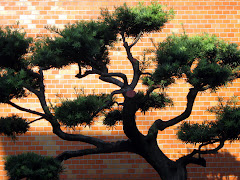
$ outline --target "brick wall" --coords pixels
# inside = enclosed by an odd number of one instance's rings
[[[163,0],[158,2],[169,6],[175,9],[176,14],[175,19],[168,23],[162,32],[149,35],[144,37],[133,50],[134,57],[141,59],[142,51],[147,47],[152,47],[150,36],[156,42],[160,41],[173,32],[180,33],[184,30],[189,34],[207,32],[213,34],[230,41],[240,44],[240,0]],[[62,29],[66,23],[73,23],[78,20],[83,20],[96,19],[100,12],[100,7],[106,7],[113,11],[114,6],[122,5],[125,1],[129,5],[136,5],[138,1],[124,0],[77,0],[73,1],[63,0],[0,0],[0,25],[11,25],[18,21],[20,22],[20,26],[25,28],[28,35],[35,38],[40,35],[49,33],[44,27],[48,25],[55,25]],[[75,179],[112,179],[158,179],[158,175],[142,158],[137,155],[126,153],[118,153],[114,154],[96,155],[74,158],[65,162],[65,172],[60,179],[70,180]],[[26,135],[19,137],[19,141],[13,142],[8,137],[0,137],[0,179],[7,179],[3,159],[6,155],[15,154],[28,151],[32,151],[44,155],[55,155],[65,150],[71,150],[88,148],[89,144],[62,141],[52,133],[50,125],[46,122],[42,120],[32,124],[31,130]],[[60,94],[62,98],[74,98],[74,88],[80,89],[84,88],[86,93],[90,93],[94,90],[95,93],[108,92],[117,87],[97,80],[97,76],[91,75],[81,80],[74,77],[77,71],[77,66],[73,65],[61,70],[53,70],[44,72],[45,78],[47,98],[53,103],[59,102],[59,98],[55,95]],[[227,143],[218,155],[207,155],[207,168],[203,168],[196,166],[188,166],[189,179],[232,179],[238,179],[240,176],[240,146],[239,142]],[[167,108],[161,111],[154,111],[149,112],[144,115],[139,113],[137,119],[137,124],[140,130],[145,134],[153,121],[157,118],[167,120],[179,114],[183,111],[186,104],[186,96],[189,85],[180,80],[168,90],[168,94],[175,102],[175,106],[171,108]],[[212,120],[214,116],[205,112],[206,108],[216,104],[217,96],[229,97],[235,95],[240,95],[240,81],[234,81],[232,85],[213,94],[206,92],[199,95],[196,100],[193,112],[189,119],[193,121]],[[164,131],[159,133],[158,137],[159,145],[166,154],[172,159],[176,159],[191,151],[195,147],[184,143],[176,139],[176,133],[177,125]],[[79,127],[74,131],[70,129],[66,129],[67,132],[78,133],[95,136],[108,141],[115,141],[125,138],[121,124],[112,129],[105,128],[99,119],[92,127]],[[117,51],[112,51],[110,55],[112,60],[110,68],[113,71],[124,72],[131,78],[131,67],[126,59],[126,55],[122,48]],[[38,100],[33,96],[29,96],[29,98],[16,101],[19,105],[41,111]],[[1,103],[0,108],[1,117],[9,114],[16,113],[32,120],[35,118],[32,114],[23,113]],[[140,84],[137,89],[143,88]],[[148,3],[151,1],[144,1]]]

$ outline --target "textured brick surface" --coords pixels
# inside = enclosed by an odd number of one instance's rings
[[[240,0],[163,0],[158,2],[173,8],[176,14],[174,20],[166,24],[162,32],[158,33],[150,34],[141,39],[137,46],[133,48],[134,57],[141,59],[142,51],[147,47],[152,47],[151,38],[156,42],[163,40],[166,36],[172,33],[180,33],[184,30],[189,34],[207,32],[240,45]],[[81,0],[70,1],[66,0],[0,0],[0,25],[11,25],[19,20],[21,27],[24,27],[29,36],[36,38],[36,37],[50,33],[43,27],[53,25],[62,28],[68,23],[73,23],[78,20],[85,20],[96,19],[100,12],[100,8],[106,7],[113,11],[114,6],[122,5],[125,2],[132,6],[138,3],[138,1],[124,0]],[[145,179],[158,179],[158,175],[142,158],[137,155],[126,153],[118,153],[114,154],[95,155],[72,159],[65,162],[66,171],[60,178],[65,180],[78,179],[132,179],[136,180]],[[22,152],[31,151],[44,155],[55,155],[67,150],[82,149],[92,147],[87,144],[62,141],[52,133],[50,125],[46,122],[42,120],[32,124],[31,130],[26,135],[19,137],[19,140],[14,143],[8,137],[0,137],[0,179],[7,179],[6,173],[3,169],[4,165],[3,159],[6,155],[17,154]],[[53,103],[59,102],[59,98],[55,95],[60,94],[62,98],[74,98],[74,88],[84,88],[86,93],[92,93],[109,92],[117,87],[97,80],[97,75],[90,75],[80,81],[74,77],[77,71],[77,67],[73,64],[72,66],[61,70],[53,70],[44,72],[45,78],[47,98]],[[233,143],[227,143],[218,155],[210,155],[206,156],[207,162],[207,168],[203,168],[196,166],[188,166],[189,179],[233,179],[237,180],[240,175],[240,145],[238,141]],[[167,120],[180,114],[184,110],[186,103],[186,95],[190,86],[180,79],[175,85],[168,89],[168,95],[173,98],[175,102],[175,106],[161,111],[154,111],[148,112],[144,115],[139,112],[137,118],[137,124],[140,130],[145,134],[153,121],[158,118]],[[198,95],[192,114],[188,119],[194,121],[213,120],[214,116],[206,112],[205,109],[216,104],[217,100],[217,96],[227,97],[235,95],[240,95],[240,81],[234,81],[232,85],[213,94],[207,92]],[[158,137],[159,145],[167,156],[174,160],[191,151],[195,147],[184,143],[176,139],[176,133],[177,125],[159,133]],[[103,125],[98,119],[92,127],[79,127],[74,131],[70,129],[66,129],[67,132],[78,133],[95,136],[108,141],[117,141],[125,138],[121,124],[110,130]],[[130,65],[126,59],[126,54],[121,47],[119,51],[111,51],[110,55],[112,60],[110,70],[126,73],[130,79],[132,72]],[[15,101],[21,106],[41,111],[38,100],[33,96],[29,96],[29,98]],[[23,113],[6,105],[1,104],[0,109],[1,116],[5,116],[9,114],[16,113],[32,120],[36,117],[26,113]],[[143,88],[140,84],[137,88],[141,89]],[[144,1],[148,3],[151,1]]]

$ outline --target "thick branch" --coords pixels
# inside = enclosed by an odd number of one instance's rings
[[[105,142],[99,139],[82,135],[78,134],[70,134],[66,133],[61,130],[60,125],[53,115],[49,110],[47,106],[45,95],[45,88],[43,80],[43,73],[41,67],[39,71],[41,77],[40,80],[40,91],[38,91],[29,86],[25,87],[30,91],[33,92],[37,96],[39,100],[43,110],[44,110],[45,114],[44,114],[30,110],[23,108],[9,101],[9,104],[20,110],[21,110],[38,115],[43,117],[48,121],[50,122],[53,128],[53,133],[57,134],[56,135],[64,140],[73,141],[79,141],[87,143],[94,145],[98,147],[102,147]]]
[[[100,148],[87,149],[74,151],[66,151],[57,156],[56,159],[62,162],[63,161],[74,157],[78,157],[86,155],[96,154],[105,153],[122,152],[132,152],[133,150],[133,148],[129,140],[127,141],[120,141],[113,143],[106,143]]]
[[[191,157],[193,156],[189,157],[186,159],[181,159],[181,158],[176,162],[179,163],[184,164],[186,166],[188,164],[194,164],[199,165],[205,167],[206,167],[206,160],[204,158],[200,157],[196,158],[197,157]]]
[[[197,89],[191,88],[187,96],[187,106],[184,112],[180,115],[175,118],[172,119],[168,121],[164,122],[164,127],[161,127],[160,130],[162,130],[166,128],[174,125],[182,121],[183,120],[187,119],[191,114],[194,102],[197,95],[198,91]]]
[[[48,115],[52,116],[52,115],[47,105],[46,101],[45,92],[45,88],[43,80],[44,80],[42,68],[40,68],[39,73],[39,79],[40,79],[39,83],[40,89],[39,91],[35,89],[29,85],[26,84],[23,86],[31,92],[35,94],[38,98],[40,102],[42,108],[46,115]]]
[[[128,84],[128,80],[126,75],[122,73],[104,73],[102,74],[101,75],[101,76],[108,77],[116,76],[122,78],[124,82],[124,86],[127,86]]]
[[[71,141],[78,141],[83,142],[94,145],[98,147],[102,147],[105,143],[103,140],[96,138],[92,137],[79,134],[72,134],[66,133],[62,131],[58,122],[54,121],[50,121],[50,122],[52,125],[53,129],[53,133],[57,135],[59,137],[64,140]],[[55,123],[52,123],[53,122]]]
[[[123,83],[117,79],[112,77],[108,77],[100,76],[99,79],[105,82],[106,82],[117,85],[117,86],[122,87],[124,86],[124,83]]]
[[[128,138],[134,142],[140,143],[145,138],[143,134],[138,130],[136,123],[136,119],[135,115],[137,110],[138,110],[137,104],[134,99],[126,97],[124,103],[123,112],[122,110],[123,124],[123,128],[124,132]]]
[[[91,74],[96,74],[100,75],[99,79],[101,79],[103,81],[114,84],[120,87],[123,87],[124,85],[127,81],[126,79],[126,75],[122,73],[105,73],[99,70],[95,69],[94,68],[91,72]],[[123,78],[124,82],[123,84],[121,81],[117,79],[112,77],[113,76],[117,76]]]
[[[163,121],[160,119],[156,120],[152,125],[149,130],[147,137],[148,138],[156,138],[157,136],[158,130],[162,130],[161,131],[167,128],[168,127],[172,126],[188,118],[191,114],[194,102],[197,95],[198,91],[197,89],[191,88],[187,96],[187,105],[185,111],[180,115],[168,121]]]
[[[132,65],[133,69],[134,72],[132,81],[130,85],[130,88],[133,90],[136,86],[137,85],[141,75],[141,72],[139,68],[139,63],[137,59],[133,58],[133,56],[130,50],[133,45],[133,44],[129,46],[127,42],[126,41],[124,34],[124,32],[121,33],[123,40],[123,45],[127,53],[127,56]],[[134,45],[138,42],[136,40],[136,43]]]

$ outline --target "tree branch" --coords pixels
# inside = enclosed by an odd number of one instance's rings
[[[129,47],[130,48],[131,48],[140,40],[141,36],[141,35],[144,33],[140,32],[135,40]]]
[[[136,86],[140,78],[141,74],[141,72],[139,68],[139,63],[137,59],[133,58],[133,56],[130,50],[132,46],[130,44],[130,47],[126,41],[124,34],[124,32],[121,32],[122,37],[123,41],[123,45],[126,51],[127,55],[128,58],[132,65],[133,69],[134,72],[132,81],[130,85],[130,88],[133,90]],[[136,44],[135,42],[134,46]]]
[[[192,156],[187,157],[186,159],[183,157],[176,161],[177,163],[184,164],[185,167],[187,164],[196,164],[201,166],[206,167],[206,160],[204,158],[200,157],[197,158]]]
[[[223,148],[224,144],[224,140],[220,139],[220,140],[214,142],[214,143],[218,142],[220,142],[220,143],[216,148],[209,150],[200,150],[200,147],[198,150],[194,150],[191,154],[193,154],[193,155],[198,153],[199,155],[202,154],[217,154],[219,149]],[[213,143],[209,143],[212,144],[213,144]]]
[[[23,86],[31,92],[35,94],[38,98],[40,102],[42,108],[46,115],[51,115],[52,117],[52,115],[48,107],[46,102],[45,91],[45,86],[43,81],[44,79],[43,75],[43,71],[41,67],[40,66],[39,72],[39,76],[38,76],[40,79],[39,83],[40,89],[39,91],[30,86],[31,85],[26,84]]]
[[[39,100],[43,110],[44,110],[45,114],[40,113],[38,112],[23,108],[9,101],[9,104],[20,110],[35,114],[43,117],[52,125],[53,129],[53,133],[57,135],[59,137],[64,140],[73,141],[79,141],[87,143],[94,145],[98,147],[102,147],[105,142],[99,139],[92,137],[85,136],[80,134],[70,134],[66,133],[61,130],[59,122],[57,120],[49,110],[49,109],[46,102],[45,93],[45,88],[43,80],[43,72],[41,68],[40,67],[39,73],[41,77],[40,80],[40,91],[38,91],[34,89],[30,86],[26,85],[26,87],[29,91],[33,92],[37,96]]]
[[[104,77],[109,77],[116,76],[122,78],[124,82],[124,86],[127,86],[128,84],[128,80],[126,75],[122,73],[102,73],[101,76]]]
[[[86,73],[82,74],[78,73],[75,77],[80,78],[86,77],[86,76],[91,74],[95,74],[95,72],[91,70],[89,71],[90,70],[86,71],[84,72]]]
[[[105,153],[122,152],[131,152],[133,151],[133,147],[129,140],[125,141],[125,140],[121,141],[118,141],[114,143],[106,143],[100,148],[87,149],[74,151],[66,151],[58,155],[55,159],[56,159],[62,162],[63,161],[74,157],[78,157],[86,155],[97,154]]]
[[[193,105],[198,92],[198,90],[193,88],[191,88],[187,96],[187,105],[185,111],[180,115],[172,119],[167,121],[163,121],[160,119],[156,120],[149,129],[147,136],[147,138],[156,138],[157,136],[158,130],[160,130],[162,131],[168,127],[172,126],[188,118],[191,114]]]
[[[58,122],[50,121],[51,124],[53,128],[53,133],[57,135],[59,137],[64,140],[71,141],[79,141],[90,144],[95,145],[97,147],[102,147],[105,143],[106,142],[102,140],[97,138],[92,137],[79,134],[70,134],[62,131],[60,127],[60,124]],[[52,123],[53,122],[55,123]]]
[[[105,82],[106,82],[117,85],[119,87],[123,87],[124,85],[124,83],[123,83],[117,79],[116,78],[108,77],[100,76],[99,79]]]
[[[194,149],[191,153],[185,156],[184,156],[177,160],[178,163],[182,163],[186,165],[191,163],[200,165],[204,167],[206,167],[206,163],[205,159],[200,156],[201,154],[217,154],[220,149],[224,146],[224,140],[222,139],[218,139],[220,140],[217,140],[212,143],[210,143],[211,144],[213,144],[215,142],[220,142],[220,143],[216,148],[208,150],[203,150],[205,151],[200,150],[200,147],[198,150]],[[199,156],[198,158],[194,157],[194,155],[195,155],[198,154]],[[208,144],[208,143],[205,143],[207,144],[203,144],[206,145]]]
[[[42,116],[44,119],[46,116],[47,115],[33,110],[22,107],[14,103],[9,100],[10,101],[5,102],[8,104],[12,106],[21,111],[27,112],[33,114],[40,116]]]
[[[42,119],[43,119],[45,118],[42,117],[38,118],[28,123],[29,124],[31,124]]]
[[[134,142],[135,143],[141,143],[143,140],[144,142],[145,137],[139,130],[136,124],[136,117],[135,115],[138,108],[136,101],[132,98],[130,98],[126,97],[124,101],[124,106],[122,112],[123,124],[123,128],[124,132],[128,138]]]

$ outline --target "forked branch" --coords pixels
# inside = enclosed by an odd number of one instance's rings
[[[185,111],[180,115],[172,119],[167,121],[163,121],[160,119],[156,120],[152,125],[149,130],[147,136],[147,138],[156,138],[157,136],[158,130],[160,130],[162,131],[168,127],[172,126],[188,118],[191,114],[194,102],[197,95],[198,91],[197,89],[191,88],[187,96],[187,105]]]
[[[206,163],[205,159],[200,156],[202,154],[217,154],[220,149],[224,146],[224,141],[222,138],[221,140],[217,140],[214,142],[219,142],[219,144],[216,148],[207,150],[200,150],[200,148],[197,150],[195,149],[189,154],[180,158],[175,162],[180,163],[181,163],[185,165],[192,163],[192,164],[196,164],[206,167]],[[197,157],[193,157],[197,154],[198,154],[198,159]],[[214,143],[209,143],[212,144]]]

